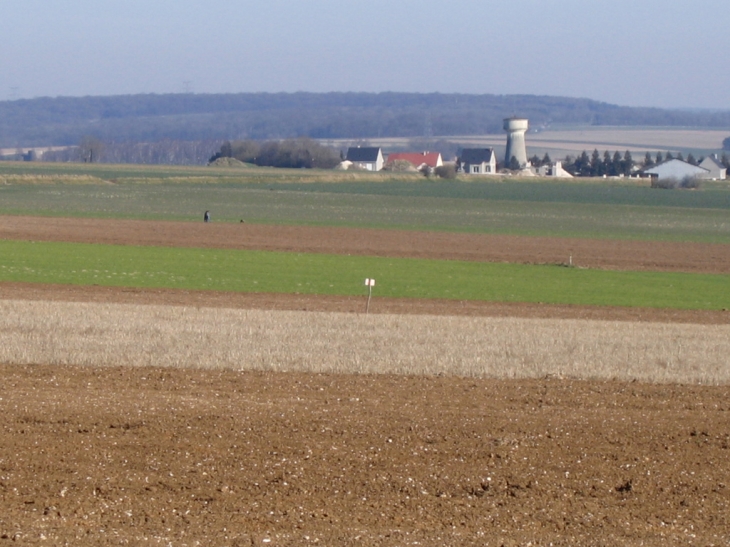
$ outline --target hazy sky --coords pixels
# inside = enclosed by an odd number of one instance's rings
[[[663,0],[459,0],[378,0],[356,1],[312,0],[217,1],[181,0],[2,0],[0,7],[0,99],[38,97],[181,92],[187,90],[198,93],[278,91],[395,91],[557,95],[589,98],[630,106],[689,107],[730,109],[730,8],[727,0],[696,0],[682,3]]]

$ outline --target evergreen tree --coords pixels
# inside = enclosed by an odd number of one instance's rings
[[[586,151],[584,150],[581,155],[576,161],[577,168],[579,177],[580,176],[586,177],[591,175],[591,161]]]
[[[542,160],[542,165],[551,165],[552,163],[552,161],[550,155],[546,152]]]
[[[623,174],[622,157],[619,151],[617,151],[613,154],[612,161],[612,175],[617,176]]]
[[[538,156],[535,154],[529,161],[533,167],[541,167],[542,165],[540,160]]]
[[[657,165],[663,163],[664,161],[663,157],[661,152],[657,152],[656,159],[656,163]]]
[[[665,161],[669,161],[673,159],[675,159],[674,158],[673,154],[669,151],[666,153],[665,160]]]
[[[609,151],[605,151],[604,154],[602,163],[600,169],[599,176],[609,175],[613,175],[612,169],[612,165],[611,156]]]
[[[599,176],[601,169],[602,162],[601,161],[600,155],[597,149],[594,149],[590,161],[590,176]]]
[[[646,151],[645,158],[643,164],[643,168],[646,169],[653,167],[655,164],[650,153]]]
[[[721,162],[723,166],[729,169],[730,169],[730,159],[726,153],[723,153],[721,157]]]
[[[624,176],[630,176],[633,170],[634,162],[630,151],[626,150],[624,154],[623,158],[621,162],[621,171]]]
[[[684,161],[683,153],[679,152],[676,159],[681,160],[679,161]]]
[[[509,165],[509,169],[515,171],[520,170],[521,168],[520,164],[516,157],[514,156],[513,155],[510,159]]]
[[[690,152],[687,158],[687,162],[691,164],[692,165],[698,165],[698,163],[693,154],[691,153]]]

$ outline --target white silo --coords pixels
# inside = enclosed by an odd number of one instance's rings
[[[515,157],[521,169],[526,167],[528,162],[525,140],[525,134],[528,129],[528,119],[522,118],[517,118],[513,117],[504,119],[504,129],[507,133],[507,142],[504,167],[509,168],[512,157]]]

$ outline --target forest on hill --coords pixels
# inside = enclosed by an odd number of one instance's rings
[[[89,136],[108,143],[151,143],[169,140],[178,141],[269,140],[305,136],[317,139],[364,139],[380,137],[422,137],[502,133],[502,118],[513,115],[529,117],[532,127],[567,124],[605,126],[685,126],[715,128],[730,128],[730,111],[712,112],[626,107],[585,99],[523,95],[492,95],[389,93],[299,93],[187,94],[148,94],[96,97],[66,97],[26,99],[0,102],[0,148],[74,145]]]

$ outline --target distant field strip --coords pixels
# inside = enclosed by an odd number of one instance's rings
[[[325,183],[315,181],[305,183],[278,182],[269,186],[242,182],[235,184],[76,184],[0,185],[0,214],[200,221],[206,208],[212,212],[214,221],[365,227],[586,238],[664,240],[730,243],[730,190],[708,189],[697,192],[660,190],[608,183],[460,182],[364,183],[359,182]]]
[[[576,320],[375,315],[281,311],[242,310],[108,304],[13,301],[0,301],[0,362],[11,364],[66,364],[100,366],[152,366],[347,373],[443,374],[479,377],[522,378],[550,375],[587,379],[613,379],[687,383],[726,384],[730,379],[730,325],[708,326]]]
[[[336,295],[364,295],[363,279],[376,278],[375,296],[463,300],[470,300],[711,310],[730,309],[730,275],[594,270],[556,266],[378,257],[257,251],[34,242],[0,240],[0,280],[37,283],[246,292]]]

